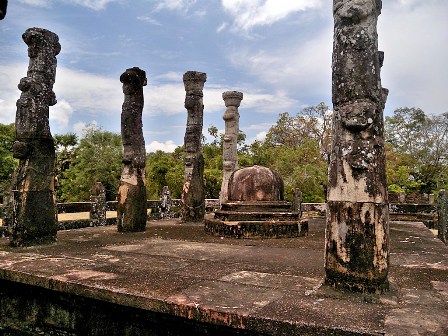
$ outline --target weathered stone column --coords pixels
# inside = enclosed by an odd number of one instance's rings
[[[126,70],[120,77],[120,80],[123,84],[124,102],[122,106],[121,123],[121,130],[123,146],[123,168],[118,195],[117,214],[117,228],[119,232],[130,231],[144,231],[146,226],[147,216],[146,181],[145,172],[146,154],[142,126],[142,114],[144,103],[143,87],[147,84],[146,72],[136,67],[135,67]]]
[[[56,238],[57,224],[55,220],[54,180],[55,148],[49,125],[49,106],[56,105],[56,98],[52,88],[55,80],[57,62],[56,58],[61,48],[57,35],[47,30],[39,28],[30,28],[21,36],[28,47],[28,55],[30,59],[27,76],[21,79],[18,87],[22,92],[17,104],[16,123],[16,141],[13,146],[13,155],[20,160],[19,165],[15,172],[12,184],[12,206],[11,217],[12,233],[11,246],[23,246],[53,242]]]
[[[91,191],[90,202],[92,203],[91,208],[90,214],[91,226],[106,226],[106,192],[104,187],[101,182],[96,182]]]
[[[295,188],[294,191],[293,195],[292,210],[293,212],[301,214],[300,215],[300,218],[302,215],[302,211],[301,207],[303,198],[303,195],[300,189],[301,188]]]
[[[377,42],[377,19],[381,12],[382,0],[334,0],[334,12],[333,81],[333,142],[329,170],[326,237],[326,252],[325,261],[326,283],[336,287],[365,292],[381,292],[388,289],[389,249],[389,219],[385,169],[385,156],[383,128],[383,112],[388,90],[381,87],[380,70],[383,60],[383,53],[378,51]]]
[[[203,88],[206,81],[206,74],[201,72],[189,71],[184,74],[183,79],[186,92],[185,107],[188,111],[188,115],[186,131],[184,139],[185,155],[185,162],[184,183],[181,198],[182,210],[182,220],[185,222],[199,222],[203,220],[205,212],[205,197],[203,176],[204,168],[204,162],[201,145],[201,141],[203,124]]]
[[[444,243],[448,243],[448,196],[445,190],[443,189],[439,191],[438,198],[438,202],[437,206],[438,212],[438,238],[444,242]]]
[[[237,145],[239,130],[239,117],[238,108],[243,98],[243,93],[236,91],[226,91],[222,95],[226,108],[223,118],[225,122],[225,130],[223,146],[223,178],[220,195],[220,203],[226,202],[228,199],[228,183],[231,175],[238,167]]]

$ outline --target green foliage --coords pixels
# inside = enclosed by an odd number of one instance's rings
[[[431,115],[427,116],[421,109],[404,107],[395,110],[393,117],[386,117],[385,124],[385,130],[386,140],[389,145],[387,157],[387,175],[389,184],[396,184],[406,191],[413,191],[421,193],[431,193],[439,189],[446,187],[448,182],[448,163],[446,154],[448,151],[448,113],[440,115]]]
[[[12,147],[16,137],[15,134],[15,128],[14,124],[0,124],[0,193],[8,189],[10,184],[13,173],[18,164],[18,160],[13,158]]]
[[[183,182],[184,165],[183,164],[183,154],[178,147],[174,153],[166,153],[161,151],[157,151],[153,153],[148,153],[146,163],[147,187],[147,197],[150,199],[159,199],[161,195],[164,186],[168,186],[171,193],[171,198],[179,198],[181,194]]]
[[[74,148],[70,166],[64,172],[63,178],[59,180],[61,191],[60,201],[88,201],[90,196],[90,191],[96,181],[102,182],[106,190],[106,196],[108,200],[115,200],[122,168],[121,160],[122,156],[122,150],[121,135],[116,133],[105,131],[95,128],[89,128],[81,139],[78,146]]]

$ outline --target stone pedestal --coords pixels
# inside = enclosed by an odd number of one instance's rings
[[[49,125],[49,106],[56,105],[56,98],[53,89],[56,72],[56,58],[61,48],[57,35],[47,30],[39,28],[30,28],[22,36],[24,41],[28,46],[28,55],[30,59],[27,76],[21,79],[18,87],[22,92],[17,104],[16,123],[15,121],[17,140],[13,146],[14,157],[20,160],[14,175],[12,185],[12,200],[8,223],[11,225],[12,233],[11,246],[25,246],[52,242],[56,240],[57,224],[55,218],[54,171],[55,157],[55,148]]]
[[[222,94],[223,99],[227,108],[224,114],[223,118],[225,122],[225,130],[223,146],[223,178],[220,195],[220,203],[226,202],[228,199],[228,183],[231,175],[238,167],[238,161],[237,146],[239,130],[239,117],[238,108],[243,98],[243,93],[235,91],[227,91]]]
[[[201,141],[203,125],[203,88],[206,81],[206,74],[201,72],[189,71],[184,74],[183,79],[186,93],[185,104],[188,114],[186,131],[184,139],[185,155],[185,165],[184,182],[181,199],[182,222],[203,222],[205,211],[205,197],[203,176],[204,168],[204,162],[201,145]]]
[[[334,115],[333,120],[333,142],[329,168],[325,267],[327,284],[340,288],[365,292],[381,292],[388,289],[389,249],[389,222],[387,192],[386,186],[383,111],[388,91],[381,86],[380,72],[384,55],[377,49],[377,19],[381,11],[381,0],[334,0],[333,90]]]
[[[118,195],[117,210],[117,230],[121,232],[130,231],[144,231],[146,226],[147,214],[146,179],[145,173],[146,157],[145,143],[143,135],[142,124],[142,114],[144,103],[143,87],[147,84],[146,72],[136,67],[135,67],[126,70],[120,77],[120,80],[123,84],[124,102],[123,102],[121,118],[121,130],[123,146],[123,168]]]
[[[288,238],[306,235],[308,231],[308,220],[301,217],[301,213],[294,208],[298,204],[284,201],[283,194],[283,181],[279,174],[268,168],[260,166],[255,166],[237,170],[230,176],[228,190],[228,201],[221,203],[221,209],[205,217],[205,231],[211,235],[233,238]]]

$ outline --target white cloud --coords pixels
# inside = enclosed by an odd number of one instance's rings
[[[217,33],[219,33],[223,31],[228,25],[229,24],[225,22],[223,23],[219,26],[218,27],[216,30]]]
[[[448,68],[445,63],[448,58],[448,48],[443,44],[447,41],[448,23],[445,16],[448,11],[448,2],[444,0],[435,0],[420,2],[409,1],[400,1],[393,6],[383,6],[383,10],[378,22],[379,36],[379,49],[385,52],[384,65],[382,71],[382,84],[390,90],[388,101],[385,108],[393,110],[403,106],[422,108],[428,114],[437,114],[448,112],[448,101],[446,93],[446,78],[448,78]]]
[[[59,128],[65,129],[69,126],[70,117],[73,113],[73,109],[71,105],[66,101],[65,100],[61,100],[55,105],[49,108],[49,118],[59,124]]]
[[[52,1],[50,0],[18,0],[19,2],[20,3],[37,7],[50,7]]]
[[[163,25],[158,21],[148,16],[138,16],[137,18],[138,20],[146,22],[154,25],[161,26]]]
[[[0,65],[0,82],[2,83],[0,87],[0,123],[12,123],[15,121],[16,107],[16,103],[20,96],[21,92],[17,87],[19,82],[22,77],[26,76],[27,68],[27,64],[10,64],[6,65]]]
[[[223,7],[229,14],[233,16],[235,23],[235,29],[240,29],[249,30],[254,27],[260,25],[269,25],[285,18],[292,13],[320,7],[322,0],[297,0],[293,1],[289,0],[220,0]]]
[[[76,122],[73,126],[73,132],[74,132],[79,136],[83,136],[87,130],[91,129],[95,129],[99,128],[96,120],[92,120],[90,123],[86,123],[81,121]]]
[[[105,8],[109,3],[120,1],[121,0],[64,0],[67,2],[73,4],[75,4],[86,7],[93,10],[101,10]]]
[[[148,145],[146,145],[146,149],[147,153],[159,151],[158,150],[169,153],[171,152],[175,152],[173,151],[178,147],[172,140],[168,140],[163,143],[157,141],[153,141]]]
[[[163,1],[159,1],[158,5],[154,8],[154,11],[167,10],[173,10],[185,12],[189,10],[197,1],[198,0],[161,0]]]

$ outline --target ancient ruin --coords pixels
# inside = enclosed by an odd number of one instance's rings
[[[122,159],[123,167],[118,194],[117,215],[117,228],[119,232],[132,231],[144,231],[147,219],[146,200],[146,179],[145,175],[146,155],[145,144],[142,127],[142,114],[144,103],[143,86],[147,85],[147,80],[145,71],[135,67],[126,70],[119,78],[123,85],[124,101],[122,106],[121,123],[121,130],[123,146],[123,155]]]
[[[205,199],[203,175],[204,169],[204,162],[201,145],[201,141],[203,124],[203,88],[206,81],[206,74],[194,71],[189,71],[184,74],[183,79],[186,92],[185,107],[188,111],[188,115],[186,131],[184,139],[185,155],[185,162],[184,183],[181,197],[182,209],[182,220],[185,222],[199,222],[203,221],[205,210]]]
[[[333,103],[334,107],[333,128],[333,146],[329,169],[328,202],[325,267],[326,275],[326,283],[336,287],[365,292],[381,292],[388,289],[389,249],[389,219],[385,169],[385,157],[383,127],[383,112],[388,90],[381,87],[380,71],[383,61],[383,52],[378,51],[377,42],[377,20],[382,8],[381,0],[334,0],[334,23],[333,76]]]
[[[40,28],[30,28],[21,36],[28,47],[28,55],[30,59],[27,76],[21,79],[18,87],[22,92],[17,102],[16,125],[16,141],[13,146],[13,156],[20,160],[12,182],[12,202],[9,215],[11,219],[9,222],[12,227],[11,246],[23,246],[47,243],[55,241],[57,228],[55,208],[54,181],[55,147],[49,124],[49,106],[56,105],[56,98],[53,87],[55,80],[57,62],[56,57],[61,49],[58,36],[54,33]]]
[[[220,202],[222,203],[228,200],[228,183],[231,175],[238,167],[238,163],[237,146],[239,130],[239,117],[238,108],[243,98],[243,93],[236,91],[227,91],[222,94],[223,99],[225,102],[226,110],[223,117],[225,124],[225,130],[223,146],[223,177],[220,195]]]
[[[445,244],[448,243],[448,197],[447,192],[443,189],[439,191],[438,198],[438,207],[437,205],[438,213],[438,224],[437,228],[438,234],[438,238],[444,242]]]
[[[299,197],[292,203],[284,200],[283,189],[283,180],[278,173],[268,168],[260,166],[255,166],[237,170],[231,174],[228,187],[228,200],[221,204],[221,209],[205,217],[205,230],[208,234],[234,238],[279,238],[304,236],[308,231],[308,220],[301,217],[301,212],[296,209],[301,207]]]

